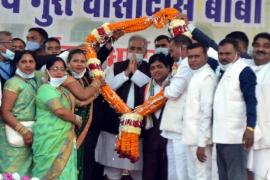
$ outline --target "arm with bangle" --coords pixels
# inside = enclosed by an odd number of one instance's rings
[[[7,125],[8,125],[16,131],[21,135],[22,135],[25,145],[26,146],[30,146],[32,143],[32,132],[29,130],[19,122],[13,114],[12,111],[13,108],[15,103],[18,96],[16,93],[8,90],[4,90],[2,99],[1,112],[3,119]]]
[[[55,98],[50,100],[47,102],[47,105],[54,114],[63,120],[68,121],[77,126],[78,127],[80,127],[82,123],[82,120],[80,116],[74,114],[71,110],[64,107],[61,102],[59,98]]]
[[[255,93],[256,81],[256,76],[254,72],[248,67],[247,67],[243,69],[243,70],[240,74],[239,78],[240,82],[240,89],[241,89],[246,106],[246,118],[247,116],[246,122],[247,126],[243,136],[243,141],[246,148],[248,149],[253,145],[254,141],[254,128],[256,124],[257,111],[256,110],[257,101]]]
[[[70,90],[70,91],[77,99],[82,100],[87,100],[92,97],[94,97],[99,90],[100,87],[102,83],[102,80],[100,79],[94,79],[90,85],[91,86],[85,87],[84,87],[76,80],[71,76],[68,76],[68,79],[61,85],[68,89]]]

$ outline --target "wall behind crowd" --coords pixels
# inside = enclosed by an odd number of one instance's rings
[[[1,14],[0,23],[0,30],[6,30],[12,32],[14,37],[19,37],[25,40],[28,28],[35,26],[39,26],[44,28],[48,31],[50,36],[57,37],[61,40],[62,45],[66,48],[77,45],[83,41],[86,36],[92,29],[97,27],[106,22],[119,21],[144,16],[150,16],[155,12],[165,7],[173,7],[186,14],[190,20],[194,25],[202,30],[208,35],[217,41],[221,40],[225,35],[232,31],[237,30],[246,32],[250,39],[259,32],[269,31],[270,25],[267,21],[270,17],[269,8],[270,10],[270,0],[207,0],[203,1],[189,0],[120,0],[87,0],[77,1],[67,0],[59,2],[44,1],[40,0],[34,1],[12,0],[10,1],[0,0],[0,10]],[[126,54],[127,40],[130,35],[126,35],[114,44],[117,51],[111,55],[111,63],[125,58]],[[139,33],[146,37],[149,41],[149,47],[153,50],[153,39],[160,34],[168,34],[167,28],[160,30],[156,30],[151,28]],[[149,55],[154,51],[149,50]]]

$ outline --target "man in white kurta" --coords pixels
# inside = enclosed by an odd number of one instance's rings
[[[168,139],[167,147],[168,165],[168,180],[186,180],[187,178],[186,150],[185,146],[182,142],[182,124],[186,90],[189,82],[192,76],[192,73],[187,61],[187,46],[191,45],[191,41],[187,36],[182,35],[172,39],[170,43],[170,54],[174,60],[177,68],[174,75],[174,68],[172,71],[173,75],[168,86],[164,90],[164,94],[168,99],[165,106],[162,117],[160,126],[160,130],[162,130],[162,136]]]
[[[251,66],[256,74],[257,78],[256,95],[258,103],[257,106],[257,123],[254,132],[255,139],[254,143],[253,148],[250,152],[248,164],[248,168],[255,174],[255,180],[270,180],[270,119],[270,113],[269,109],[270,105],[269,106],[270,98],[270,33],[259,33],[254,37],[253,44],[253,50],[254,64]]]
[[[127,104],[131,109],[138,105],[139,100],[143,104],[144,88],[145,86],[150,79],[149,76],[149,66],[147,62],[142,58],[146,55],[147,49],[147,43],[146,39],[141,36],[135,35],[129,39],[128,52],[128,60],[126,61],[116,63],[106,70],[106,81],[118,94]],[[109,127],[105,131],[101,131],[98,141],[96,149],[96,161],[103,165],[104,165],[104,173],[108,179],[113,180],[120,180],[121,176],[128,173],[135,180],[141,180],[142,172],[142,157],[135,163],[131,163],[129,159],[124,159],[119,157],[115,150],[115,144],[117,137],[118,132],[118,128],[114,129],[112,134],[113,127]],[[118,115],[112,114],[107,114],[109,117],[108,121],[112,121],[114,117],[118,120]],[[115,121],[112,125],[114,127],[116,122],[118,127],[120,122]]]
[[[187,91],[184,115],[183,128],[183,143],[187,145],[187,154],[188,176],[190,180],[211,180],[211,153],[212,149],[211,144],[211,129],[212,107],[213,100],[215,88],[217,83],[217,78],[214,72],[207,63],[208,58],[206,52],[206,48],[202,44],[196,43],[188,46],[188,60],[190,68],[193,70],[193,75],[188,86]]]

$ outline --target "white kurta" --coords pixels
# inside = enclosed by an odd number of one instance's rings
[[[170,80],[170,84],[166,87],[164,91],[164,95],[168,98],[168,100],[165,106],[162,119],[161,122],[160,128],[162,131],[162,136],[168,139],[181,139],[182,129],[182,123],[184,107],[186,90],[189,82],[193,74],[188,64],[187,57],[179,62],[178,68],[176,73]],[[175,121],[177,121],[177,125],[176,123]]]
[[[253,147],[250,152],[248,160],[248,168],[255,173],[255,180],[270,180],[270,135],[269,131],[270,127],[270,115],[269,111],[270,93],[270,63],[263,65],[259,66],[251,65],[252,68],[256,74],[257,78],[256,94],[258,103],[257,106],[257,121],[255,129],[254,138],[254,143]]]
[[[102,130],[99,136],[97,146],[95,151],[95,155],[96,161],[105,166],[107,166],[115,168],[131,170],[142,170],[142,155],[140,158],[136,163],[132,163],[127,159],[119,158],[119,155],[116,153],[115,148],[115,144],[117,136],[113,134],[103,131]],[[127,104],[130,108],[134,108],[135,99],[134,98],[134,84],[135,84],[140,87],[144,86],[150,79],[148,76],[141,72],[142,71],[137,70],[133,75],[130,80],[132,81],[127,99]],[[116,90],[120,87],[127,81],[129,80],[129,78],[125,76],[124,70],[122,73],[120,73],[115,76],[114,73],[114,67],[112,64],[112,66],[106,69],[106,81],[112,88],[112,89]],[[140,154],[142,154],[142,146],[140,143]]]
[[[182,142],[181,126],[182,126],[183,109],[182,108],[174,105],[180,104],[184,105],[185,96],[183,97],[189,82],[192,76],[192,72],[188,64],[187,57],[179,62],[178,68],[176,74],[171,78],[169,86],[166,87],[164,93],[168,100],[165,106],[161,123],[162,136],[168,139],[167,147],[168,165],[168,180],[184,180],[188,179],[187,176],[186,148],[186,146]],[[179,126],[175,129],[175,122],[176,120]],[[167,109],[168,105],[170,105],[170,109]]]
[[[211,128],[212,106],[214,96],[215,88],[217,84],[217,78],[215,74],[208,64],[205,64],[204,66],[194,72],[194,74],[188,86],[186,99],[184,119],[183,128],[183,143],[187,145],[187,159],[188,175],[190,180],[211,180],[211,156],[212,152],[211,141]],[[203,163],[198,160],[196,153],[198,147],[204,147],[207,160]]]
[[[183,143],[187,145],[191,145],[203,147],[206,147],[207,144],[211,144],[211,129],[212,107],[215,89],[217,84],[217,78],[215,74],[208,64],[205,64],[204,66],[194,72],[194,74],[188,86],[187,91],[184,115],[183,122]]]

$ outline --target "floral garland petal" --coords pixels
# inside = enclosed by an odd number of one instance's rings
[[[157,94],[149,99],[143,104],[139,106],[132,112],[131,110],[117,94],[112,90],[110,86],[106,84],[105,86],[101,87],[100,91],[106,101],[119,113],[123,114],[120,119],[119,135],[115,145],[116,150],[121,158],[129,158],[132,162],[136,162],[139,158],[139,137],[141,132],[143,115],[144,117],[154,112],[163,106],[167,100],[164,96],[162,91]],[[91,71],[93,78],[103,78],[106,76],[102,70],[100,61],[96,58],[97,56],[95,51],[93,47],[96,44],[103,43],[107,40],[112,37],[113,32],[117,30],[121,30],[127,33],[135,32],[147,29],[149,27],[153,24],[155,28],[162,28],[177,16],[180,12],[173,8],[166,8],[157,12],[151,17],[143,17],[119,22],[109,23],[105,23],[100,27],[94,30],[86,37],[85,42],[87,46],[86,53],[88,67]]]
[[[142,116],[147,116],[154,112],[155,112],[159,109],[166,103],[167,99],[164,95],[164,93],[162,89],[161,91],[154,96],[151,97],[141,105],[136,107],[136,110],[135,108],[134,113],[140,114]]]
[[[100,91],[104,98],[116,111],[117,112],[122,114],[131,112],[131,110],[124,102],[115,92],[115,91],[112,90],[110,86],[106,84],[106,85],[101,87],[101,91]]]

